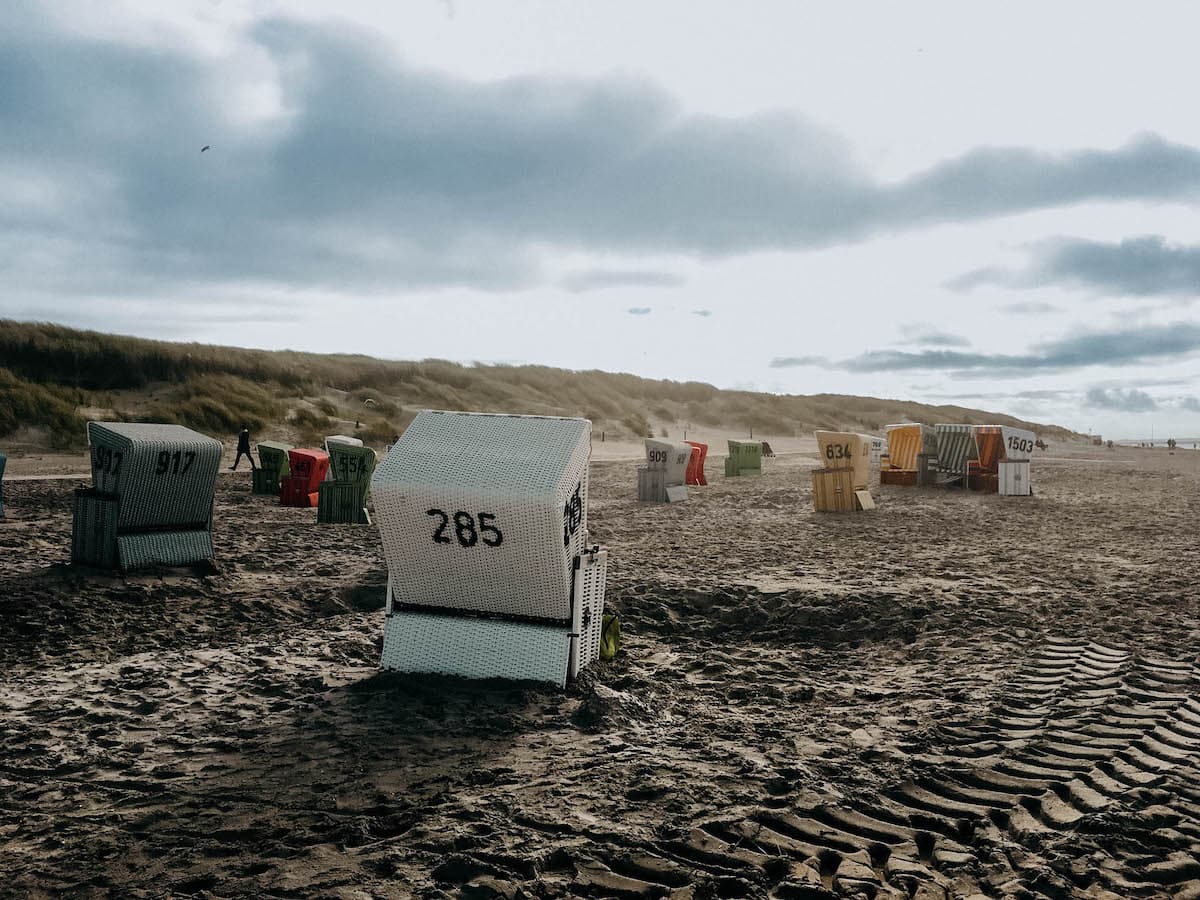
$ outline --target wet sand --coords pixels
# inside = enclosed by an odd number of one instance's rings
[[[374,527],[317,526],[314,511],[285,509],[249,493],[248,474],[222,475],[217,497],[216,569],[156,572],[124,577],[69,568],[70,480],[5,483],[8,517],[0,532],[0,896],[275,897],[1191,897],[1200,896],[1200,675],[1195,669],[1200,571],[1200,453],[1053,448],[1054,459],[1035,461],[1032,499],[878,487],[876,512],[842,517],[812,512],[806,456],[767,459],[761,479],[723,479],[720,458],[709,460],[710,484],[682,505],[638,505],[633,462],[597,462],[593,469],[591,534],[611,549],[609,602],[623,617],[624,651],[567,690],[378,673],[385,574]]]

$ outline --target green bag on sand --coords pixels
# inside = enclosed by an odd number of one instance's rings
[[[602,629],[600,645],[600,658],[604,660],[611,660],[616,656],[620,648],[621,632],[618,616],[611,614],[604,614],[602,622]]]

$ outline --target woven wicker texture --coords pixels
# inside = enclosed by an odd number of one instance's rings
[[[291,476],[282,480],[279,496],[280,506],[303,508],[315,507],[319,501],[319,492],[309,491],[308,477],[304,476]]]
[[[276,472],[260,468],[252,471],[251,475],[252,487],[252,494],[277,496],[279,494],[281,482]]]
[[[72,563],[109,568],[116,568],[118,564],[116,539],[119,504],[115,499],[96,496],[96,491],[89,489],[76,489],[73,500]]]
[[[1000,426],[1003,446],[1003,459],[1010,461],[1030,460],[1035,446],[1036,436],[1033,431],[1007,426]]]
[[[640,467],[637,470],[637,496],[639,501],[661,503],[667,502],[666,487],[665,481],[666,475],[665,470]]]
[[[573,648],[570,677],[574,678],[578,672],[599,658],[606,586],[607,550],[592,554],[588,552],[579,558],[574,580],[575,620],[573,627],[578,636]]]
[[[382,668],[406,672],[449,674],[469,678],[502,678],[549,682],[565,687],[568,671],[571,637],[565,629],[498,620],[397,611],[385,619]]]
[[[260,468],[275,473],[277,481],[291,474],[288,458],[289,451],[293,449],[293,445],[281,442],[265,441],[257,444]]]
[[[726,476],[757,474],[761,472],[762,446],[760,441],[728,440],[728,456],[726,462]]]
[[[93,484],[97,491],[120,498],[119,528],[206,524],[211,515],[215,484],[223,447],[219,441],[178,425],[88,422],[87,428],[91,457]]]
[[[323,524],[368,524],[369,520],[363,503],[365,490],[365,485],[353,482],[327,481],[321,484],[318,491],[317,522]]]
[[[570,616],[570,588],[574,559],[586,547],[590,422],[580,419],[421,411],[375,470],[371,490],[390,576],[400,601],[411,604],[567,621]]]
[[[377,462],[375,450],[366,447],[335,442],[328,444],[329,464],[329,476],[331,480],[346,483],[361,483],[364,499]]]
[[[645,442],[645,448],[647,467],[653,470],[662,470],[665,474],[665,486],[685,484],[688,465],[691,459],[692,447],[687,442],[648,438]]]
[[[955,478],[968,476],[969,461],[978,460],[978,451],[972,426],[964,424],[939,424],[934,426],[937,442],[937,465],[940,472]]]
[[[212,534],[207,530],[188,530],[184,531],[156,532],[118,535],[117,542],[119,567],[123,572],[159,565],[187,565],[211,559],[213,555]]]

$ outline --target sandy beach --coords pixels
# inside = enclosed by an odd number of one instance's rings
[[[1033,463],[1034,497],[1017,498],[876,486],[877,511],[840,517],[813,512],[808,473],[817,460],[798,451],[767,460],[761,478],[721,478],[721,458],[709,458],[710,483],[682,505],[643,505],[634,500],[634,462],[597,443],[590,510],[592,538],[610,548],[608,604],[622,616],[624,649],[567,689],[379,673],[385,573],[375,526],[317,526],[315,510],[286,509],[250,492],[249,473],[222,473],[217,494],[215,567],[120,576],[69,567],[71,480],[6,480],[0,545],[0,895],[15,897],[643,897],[702,898],[1200,897],[1200,673],[1196,669],[1200,452],[1057,446]],[[9,475],[86,472],[83,458],[14,459]]]

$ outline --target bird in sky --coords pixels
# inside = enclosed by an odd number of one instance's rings
[[[206,146],[202,147],[200,152],[202,153],[208,150],[209,150],[211,145],[204,145]]]

